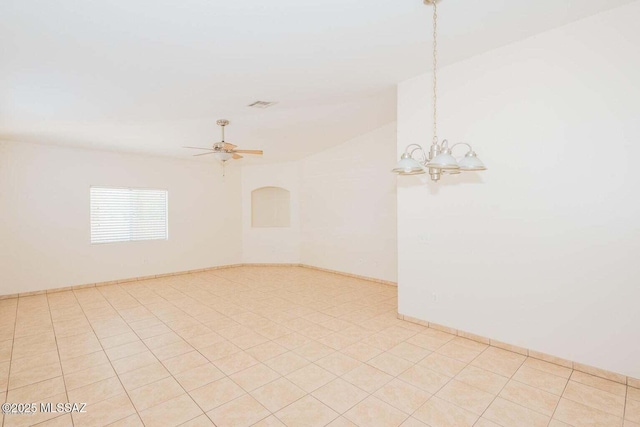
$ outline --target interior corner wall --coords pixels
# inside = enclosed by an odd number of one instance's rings
[[[242,168],[242,187],[243,263],[297,263],[393,282],[397,281],[396,200],[396,176],[389,171],[395,166],[396,126],[394,122],[326,150],[297,161],[262,165],[247,165]],[[251,222],[251,191],[266,186],[280,187],[289,191],[291,199],[291,227],[279,228],[253,228]]]
[[[302,185],[301,196],[301,214],[302,232],[301,255],[302,263],[327,269],[389,281],[397,282],[396,197],[396,176],[390,172],[397,160],[395,155],[396,143],[396,123],[394,122],[333,147],[302,159],[300,168]]]
[[[275,164],[255,165],[247,165],[242,167],[242,256],[243,263],[273,263],[296,264],[300,263],[300,225],[299,166],[298,162],[288,162]],[[290,227],[252,227],[252,210],[251,199],[253,191],[263,187],[280,187],[290,192]]]
[[[600,14],[444,68],[439,73],[439,136],[471,143],[488,168],[485,172],[444,178],[438,185],[416,177],[401,177],[398,194],[399,309],[400,313],[640,379],[640,264],[637,259],[640,252],[640,171],[636,159],[640,158],[640,54],[640,1]],[[410,143],[430,140],[430,74],[400,83],[398,97],[398,154]]]
[[[239,168],[228,167],[224,179],[219,164],[24,143],[0,142],[0,295],[34,291],[240,263],[241,259],[240,186]],[[159,188],[168,190],[169,239],[92,245],[90,239],[89,187],[93,185],[124,187]]]

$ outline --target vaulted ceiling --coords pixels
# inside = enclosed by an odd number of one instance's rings
[[[395,84],[430,70],[431,9],[418,0],[270,0],[101,0],[3,0],[0,4],[0,140],[24,141],[183,157],[192,155],[181,145],[209,146],[219,139],[218,117],[231,120],[226,139],[244,148],[265,149],[264,162],[294,159],[330,147],[395,119]],[[448,64],[632,1],[632,0],[501,0],[485,1],[443,0],[440,5],[441,64]],[[246,106],[256,100],[278,102],[270,109],[254,109]]]

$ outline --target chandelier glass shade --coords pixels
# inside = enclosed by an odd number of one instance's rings
[[[398,174],[405,175],[410,175],[421,174],[425,173],[423,165],[416,160],[412,158],[410,154],[404,153],[398,163],[397,167],[393,169],[393,172]]]
[[[477,156],[475,152],[469,151],[463,158],[458,161],[459,166],[460,170],[467,171],[482,171],[487,169],[482,162]]]

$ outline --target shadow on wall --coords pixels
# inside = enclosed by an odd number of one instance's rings
[[[426,186],[430,194],[438,194],[441,189],[446,186],[458,186],[464,184],[482,184],[485,182],[479,172],[465,172],[461,174],[452,176],[448,175],[444,175],[438,182],[433,182],[428,174],[405,176],[398,176],[398,188],[411,188],[417,186]]]

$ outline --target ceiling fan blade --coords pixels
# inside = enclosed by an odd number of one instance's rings
[[[264,154],[262,150],[233,150],[233,152],[238,153],[253,154],[260,155]]]
[[[224,142],[226,143],[223,143],[223,149],[227,150],[231,150],[237,147],[236,145],[228,143]]]
[[[233,159],[240,159],[244,157],[238,154],[234,153],[233,155]]]
[[[199,154],[192,155],[195,156],[202,156],[207,155],[214,154],[213,150],[212,152],[208,152]]]
[[[183,146],[183,148],[194,149],[207,150],[214,151],[214,150],[210,148],[196,147],[187,146]]]

